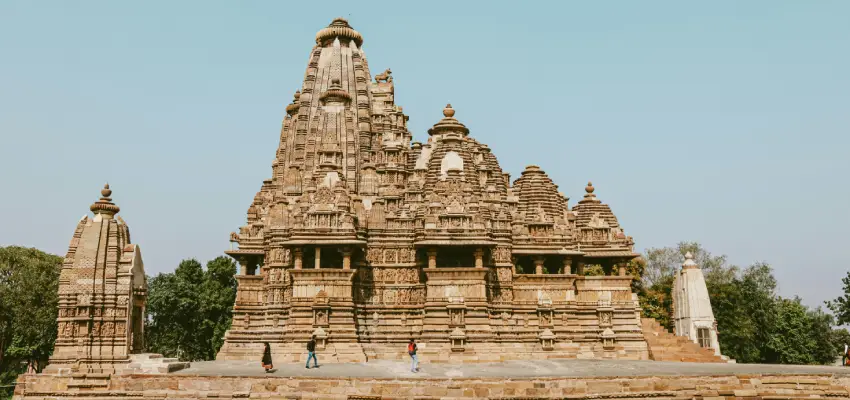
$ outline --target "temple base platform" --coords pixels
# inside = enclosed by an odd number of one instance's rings
[[[72,386],[73,377],[44,374],[26,374],[19,378],[14,399],[100,399],[133,398],[156,399],[258,398],[271,399],[478,399],[636,399],[640,398],[693,399],[747,398],[751,399],[850,398],[850,368],[838,367],[668,362],[613,360],[558,360],[468,364],[422,363],[419,372],[411,372],[409,361],[380,361],[365,363],[323,363],[323,356],[319,354],[319,368],[305,369],[302,363],[277,364],[275,373],[265,373],[257,361],[217,361],[193,363],[190,368],[163,375],[113,375],[97,386]]]

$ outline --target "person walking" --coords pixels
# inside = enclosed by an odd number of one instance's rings
[[[415,339],[411,338],[408,347],[408,353],[411,358],[411,372],[415,373],[419,371],[418,364],[417,350],[418,350],[417,344],[415,343]]]
[[[271,373],[276,371],[273,366],[272,358],[271,353],[270,346],[268,342],[264,342],[264,350],[262,360],[262,364],[264,368],[266,373]]]
[[[306,368],[309,369],[309,364],[311,357],[314,362],[314,368],[318,368],[317,359],[315,353],[316,342],[315,340],[316,336],[312,334],[310,341],[308,341],[307,345],[308,357],[306,365]]]

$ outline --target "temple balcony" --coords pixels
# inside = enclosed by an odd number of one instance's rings
[[[592,305],[602,305],[606,303],[609,305],[617,305],[630,306],[636,304],[636,295],[633,295],[631,285],[633,278],[630,276],[580,276],[575,280],[576,292],[576,302],[581,304]]]
[[[576,275],[558,274],[548,274],[546,275],[515,275],[513,278],[513,288],[514,304],[532,304],[545,305],[543,304],[556,305],[563,304],[575,300],[575,284],[577,277]]]

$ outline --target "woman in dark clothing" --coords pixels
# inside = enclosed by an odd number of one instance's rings
[[[273,365],[270,347],[269,343],[264,342],[264,351],[262,359],[262,364],[264,368],[266,373],[270,373],[275,371]]]

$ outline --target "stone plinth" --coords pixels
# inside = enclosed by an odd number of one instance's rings
[[[499,365],[490,366],[494,374],[474,373],[465,369],[453,371],[466,376],[448,376],[450,371],[428,376],[428,365],[422,366],[424,373],[388,372],[392,376],[372,376],[371,371],[362,371],[353,365],[350,375],[326,375],[322,369],[305,371],[299,376],[291,373],[263,374],[258,365],[256,375],[240,376],[219,373],[205,376],[195,374],[112,376],[88,386],[77,385],[79,378],[42,375],[20,375],[15,393],[15,400],[69,398],[89,400],[110,398],[181,399],[287,398],[340,400],[357,399],[552,399],[646,398],[689,399],[695,398],[736,399],[846,398],[850,396],[850,379],[836,368],[794,373],[793,367],[784,373],[753,373],[754,368],[745,373],[706,371],[701,374],[682,372],[644,370],[640,365],[631,364],[626,373],[634,375],[634,368],[644,371],[637,376],[611,376],[592,372],[583,367],[567,376],[539,376],[525,365],[510,376],[496,376],[510,371]],[[303,371],[303,365],[293,366]],[[401,364],[398,371],[406,371]]]

